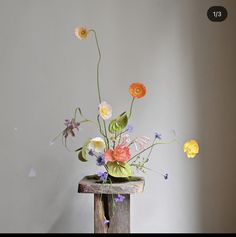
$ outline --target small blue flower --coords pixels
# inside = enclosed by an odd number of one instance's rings
[[[168,178],[168,174],[165,174],[164,177],[165,180],[169,179]]]
[[[159,134],[161,133],[155,132],[155,138],[161,140],[162,139],[161,136],[163,135]]]
[[[115,202],[123,202],[125,198],[125,196],[118,194],[116,198],[115,197]]]
[[[99,155],[96,160],[96,164],[99,166],[101,166],[105,164],[105,159],[104,155]]]
[[[132,133],[134,128],[133,125],[129,124],[126,126],[126,127],[125,131],[129,133]]]
[[[100,179],[102,181],[106,181],[108,176],[108,173],[103,171],[99,171],[97,174],[97,175]]]
[[[90,149],[88,153],[90,156],[93,156],[94,154],[93,150]]]

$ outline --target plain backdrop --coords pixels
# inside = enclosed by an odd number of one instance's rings
[[[81,163],[77,158],[76,153],[66,150],[59,139],[53,144],[49,142],[64,128],[64,119],[73,117],[75,107],[80,106],[86,117],[96,120],[98,101],[96,86],[96,65],[98,57],[95,41],[91,34],[85,41],[79,41],[74,34],[75,27],[83,26],[96,29],[102,53],[100,69],[102,98],[112,105],[114,116],[128,109],[132,100],[127,89],[132,82],[143,82],[147,88],[147,96],[135,102],[131,123],[134,127],[133,136],[147,136],[152,139],[156,131],[162,134],[163,141],[168,141],[176,135],[180,143],[158,146],[153,151],[148,167],[155,170],[137,174],[145,177],[145,189],[143,193],[131,196],[131,233],[202,232],[236,232],[236,159],[235,155],[236,111],[236,82],[235,78],[236,68],[235,60],[236,46],[236,1],[200,0],[0,0],[0,109],[1,113],[0,134],[0,232],[93,233],[93,195],[77,193],[78,183],[84,176],[101,170],[92,158],[86,163]],[[80,146],[87,138],[97,136],[96,127],[91,124],[82,126],[75,139],[68,139],[68,146],[72,151]],[[200,154],[194,159],[188,159],[182,150],[182,144],[189,138],[198,139],[200,146]],[[208,8],[214,5],[224,6],[228,11],[228,16],[224,22],[212,22],[207,17]],[[169,173],[169,179],[165,180],[159,173]]]

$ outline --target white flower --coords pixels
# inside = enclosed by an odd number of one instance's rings
[[[143,137],[139,137],[135,139],[134,143],[136,151],[140,151],[144,150],[146,146],[150,139],[151,138],[149,138],[145,136],[141,136]]]
[[[105,120],[109,119],[110,117],[111,119],[112,113],[112,109],[111,105],[104,101],[99,105],[99,113],[101,117]]]
[[[119,140],[120,138],[120,145],[127,146],[130,144],[131,140],[130,135],[128,134],[121,134],[119,139],[119,137],[116,139]]]
[[[104,140],[100,137],[96,137],[92,139],[91,139],[88,145],[88,149],[94,151],[98,153],[103,152],[105,148],[105,144]]]

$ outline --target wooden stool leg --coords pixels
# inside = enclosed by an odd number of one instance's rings
[[[97,233],[130,233],[130,194],[121,194],[125,196],[125,198],[123,202],[117,202],[117,203],[113,200],[116,195],[106,194],[94,194],[94,232]],[[104,224],[105,219],[109,220],[109,224]]]

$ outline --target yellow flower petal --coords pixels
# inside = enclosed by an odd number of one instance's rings
[[[194,158],[199,152],[199,146],[196,140],[192,139],[190,140],[189,140],[184,143],[183,150],[186,154],[188,158]]]

